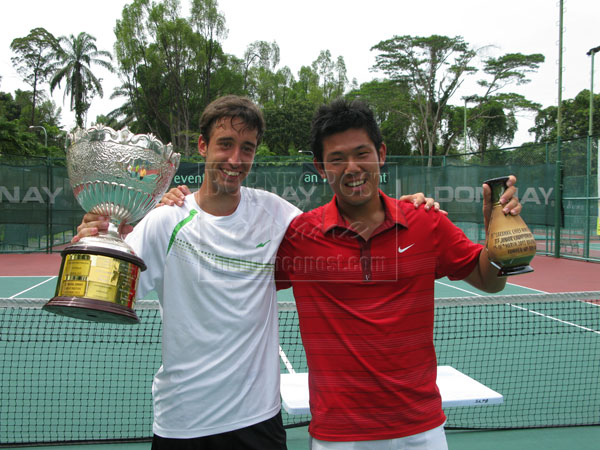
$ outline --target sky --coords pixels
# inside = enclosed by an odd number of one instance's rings
[[[334,58],[344,56],[349,80],[356,79],[359,84],[385,75],[372,71],[376,54],[371,47],[396,35],[427,36],[433,35],[460,36],[474,48],[481,48],[483,57],[498,57],[507,53],[543,53],[546,58],[537,73],[531,74],[530,84],[510,89],[545,107],[558,103],[559,0],[506,0],[499,2],[476,0],[410,0],[295,0],[218,0],[218,8],[225,18],[229,34],[222,44],[225,52],[241,58],[248,44],[258,40],[277,43],[280,49],[280,67],[288,66],[296,77],[301,66],[312,64],[322,50],[329,50]],[[85,31],[95,37],[98,49],[112,51],[115,39],[113,30],[124,6],[132,0],[57,0],[50,2],[43,0],[3,0],[2,5],[3,24],[0,28],[0,91],[13,92],[17,89],[31,89],[20,78],[12,66],[10,44],[14,38],[26,36],[32,28],[43,27],[56,36],[76,34]],[[564,0],[563,63],[563,99],[572,98],[582,90],[590,88],[591,58],[585,54],[590,49],[600,45],[600,2],[587,0]],[[113,87],[120,84],[117,77],[98,67],[97,75],[103,79],[104,98],[95,97],[87,117],[88,127],[98,114],[105,114],[119,106],[119,101],[109,100]],[[76,123],[67,98],[63,100],[63,92],[56,88],[53,98],[62,109],[62,125],[70,129]],[[512,146],[535,139],[527,131],[533,124],[533,114],[519,116],[519,129]],[[461,97],[478,93],[477,76],[466,80],[450,103],[462,105]],[[600,92],[600,52],[595,59],[594,93]],[[189,0],[182,0],[182,15],[187,16]]]

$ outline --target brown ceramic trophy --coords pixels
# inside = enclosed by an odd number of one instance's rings
[[[492,193],[492,203],[493,203],[486,244],[489,259],[494,266],[499,269],[499,276],[506,276],[522,274],[532,272],[533,268],[529,265],[536,252],[536,243],[532,233],[520,216],[504,215],[503,207],[500,203],[500,199],[506,188],[508,177],[501,177],[488,180],[483,182],[491,187]]]
[[[119,224],[136,222],[154,208],[169,186],[179,164],[180,154],[172,152],[172,145],[164,145],[152,135],[135,135],[125,129],[118,131],[100,125],[86,130],[77,130],[72,138],[73,142],[67,153],[67,165],[69,180],[76,198],[85,211],[109,217],[109,230],[96,236],[85,237],[62,251],[62,261],[55,296],[44,306],[44,310],[57,314],[80,319],[99,322],[131,324],[139,322],[134,307],[138,278],[141,271],[145,270],[145,264],[119,235],[118,230]]]

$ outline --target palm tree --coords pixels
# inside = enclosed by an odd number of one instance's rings
[[[56,86],[60,86],[61,80],[65,80],[65,90],[64,97],[70,94],[70,109],[75,112],[77,126],[83,127],[83,118],[90,105],[91,100],[96,93],[103,97],[103,92],[100,79],[93,74],[91,68],[93,64],[101,66],[112,72],[114,71],[112,64],[112,55],[107,51],[98,50],[95,43],[96,38],[83,31],[76,38],[73,34],[68,38],[63,36],[59,38],[60,48],[59,57],[60,63],[50,83],[51,93]]]

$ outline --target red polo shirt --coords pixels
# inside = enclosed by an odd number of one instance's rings
[[[482,246],[471,242],[447,217],[391,198],[380,192],[385,211],[385,220],[367,241],[356,234],[338,211],[335,198],[328,204],[299,216],[292,222],[280,247],[277,265],[278,288],[285,288],[292,284],[309,371],[310,404],[312,419],[309,429],[311,435],[319,440],[341,441],[392,439],[416,434],[442,425],[445,419],[436,382],[437,365],[433,340],[434,304],[434,280],[445,276],[461,280],[474,270]]]

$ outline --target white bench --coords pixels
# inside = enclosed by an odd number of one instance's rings
[[[499,404],[503,402],[503,396],[497,392],[450,366],[438,366],[437,377],[437,384],[441,394],[443,407],[470,406],[477,406]],[[288,373],[281,375],[281,387],[282,405],[289,414],[310,414],[308,382],[308,373]]]

